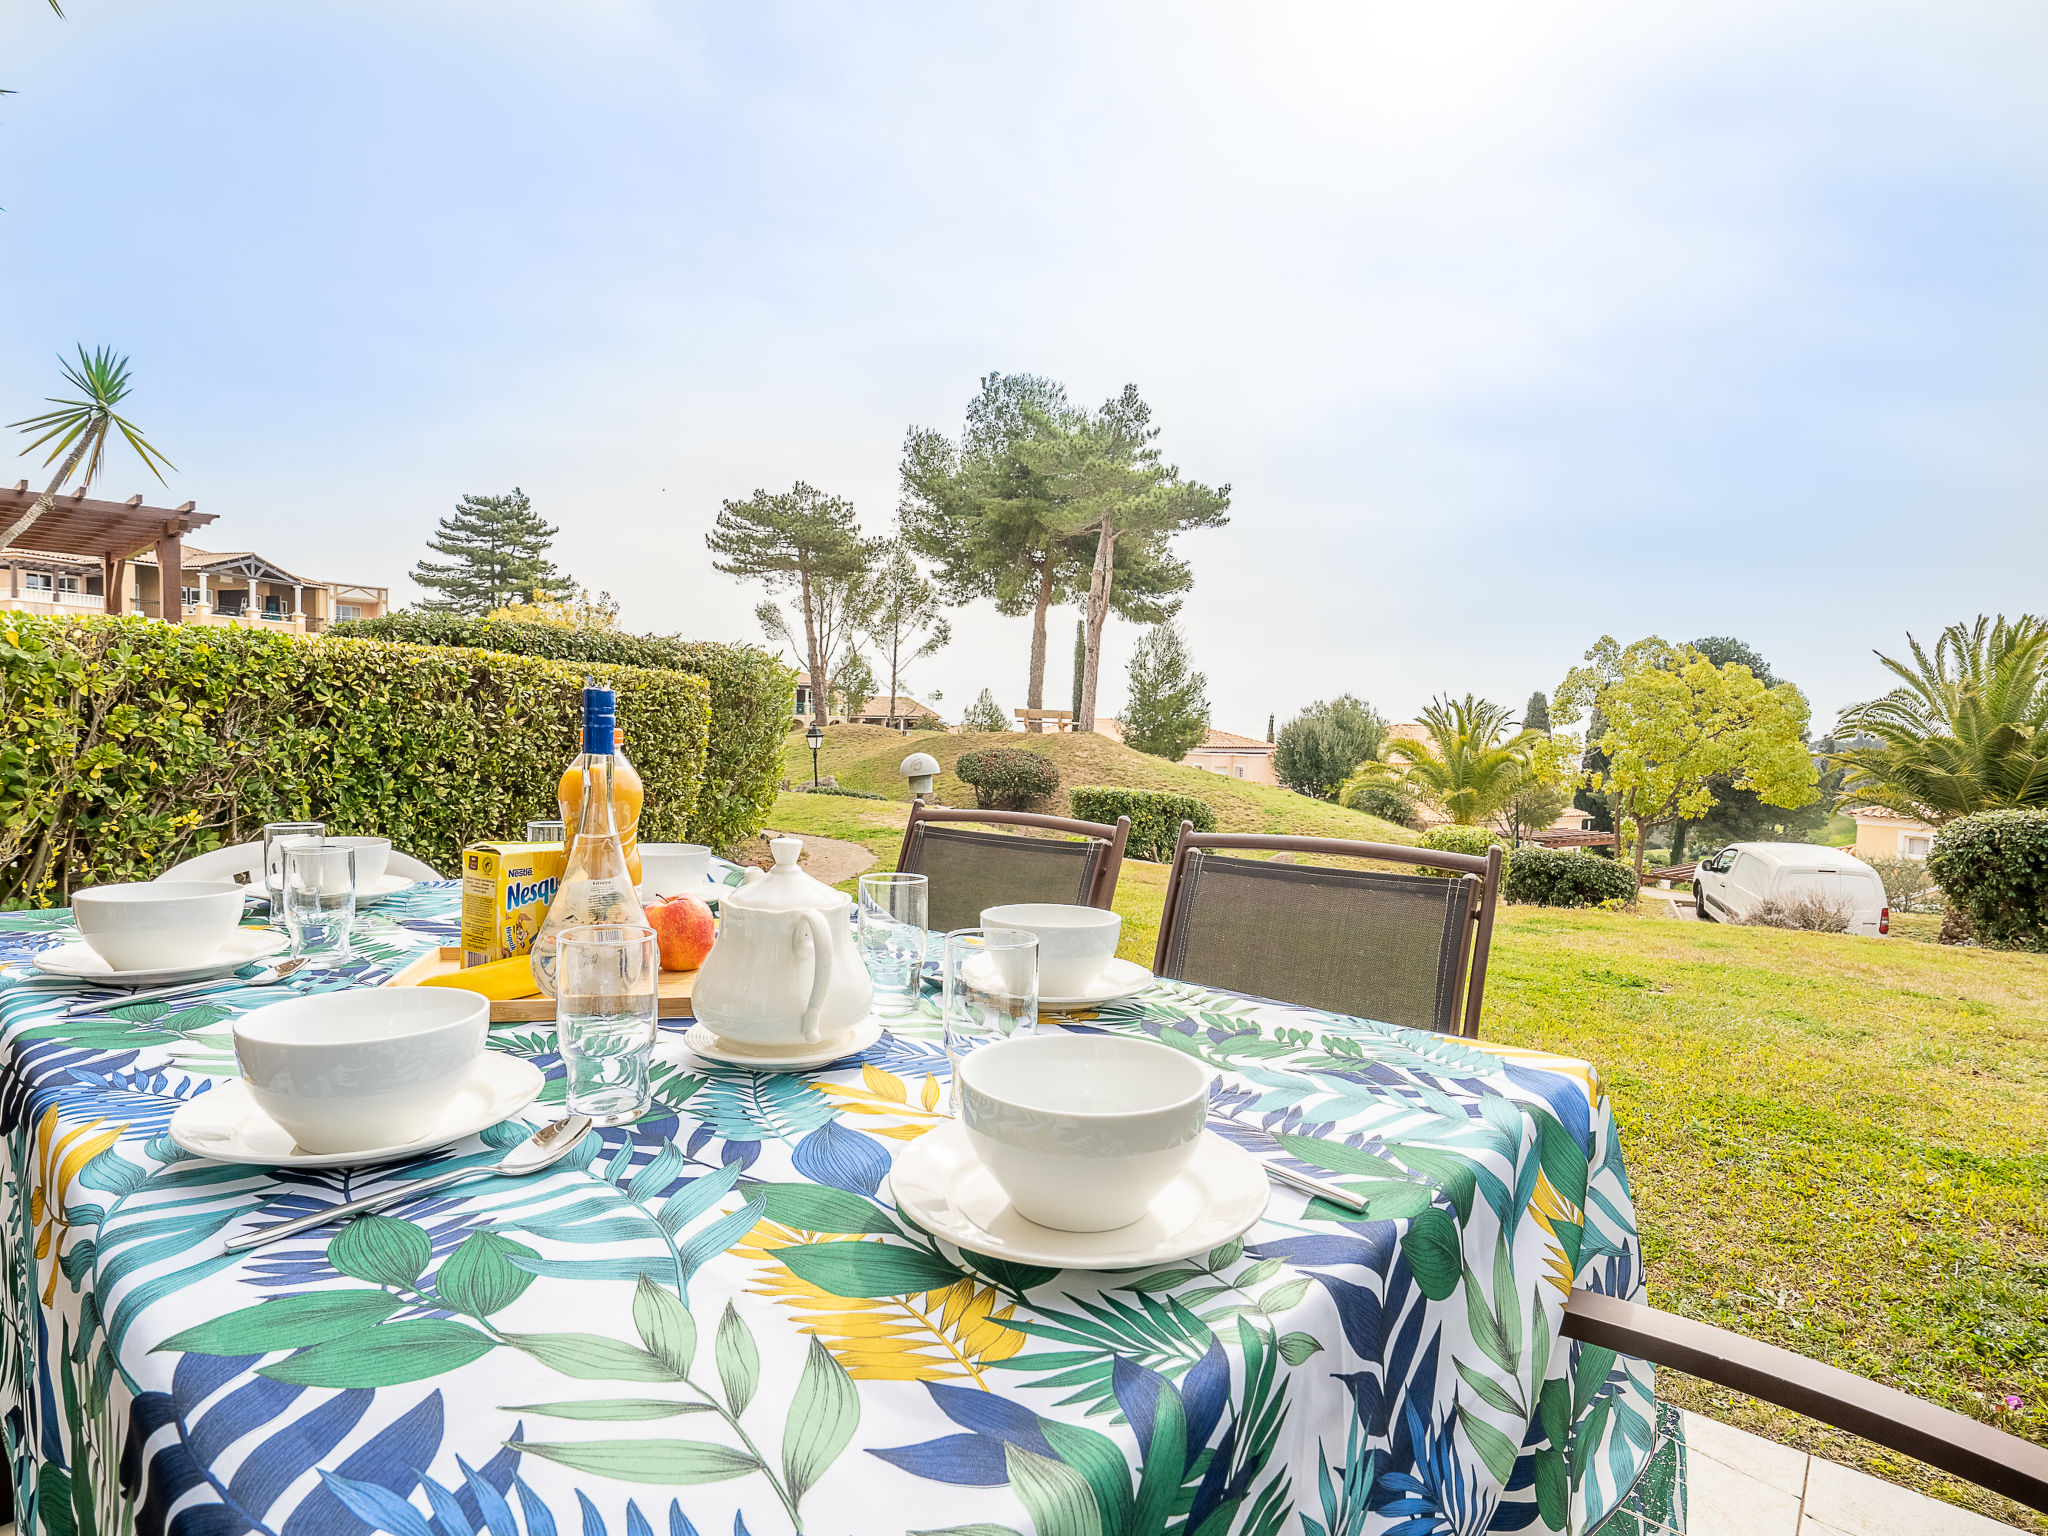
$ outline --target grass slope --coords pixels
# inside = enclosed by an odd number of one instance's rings
[[[1603,913],[1504,907],[1495,933],[1483,1026],[1486,1037],[1594,1062],[1615,1102],[1656,1305],[1756,1336],[1983,1418],[2010,1392],[2023,1406],[1997,1417],[2009,1431],[2048,1442],[2048,957]],[[1659,1392],[1679,1404],[1980,1510],[2029,1531],[2048,1532],[2048,1519],[1812,1422],[1666,1371]],[[772,826],[862,842],[893,868],[907,805],[826,796],[782,795]],[[1127,860],[1117,892],[1125,956],[1150,964],[1167,869]]]
[[[881,726],[842,725],[828,728],[819,760],[820,773],[837,778],[839,785],[908,800],[908,791],[897,765],[912,752],[928,752],[943,765],[936,787],[939,800],[954,806],[973,806],[974,792],[952,773],[953,765],[964,752],[992,747],[1023,747],[1052,759],[1060,769],[1062,789],[1085,785],[1105,785],[1176,792],[1197,797],[1217,809],[1220,830],[1410,842],[1414,835],[1389,823],[1330,803],[1206,772],[1138,752],[1108,738],[1094,734],[1026,736],[1022,733],[913,733],[907,737]],[[808,782],[812,760],[800,732],[788,737],[785,760],[791,782]]]

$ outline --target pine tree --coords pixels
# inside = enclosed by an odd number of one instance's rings
[[[1193,669],[1184,638],[1174,624],[1159,624],[1140,637],[1129,665],[1127,703],[1121,718],[1126,746],[1177,762],[1208,735],[1210,717],[1205,674]]]
[[[1524,729],[1534,730],[1549,734],[1550,724],[1548,701],[1543,691],[1539,690],[1532,693],[1526,706],[1522,725]]]
[[[437,594],[424,600],[421,606],[430,611],[480,616],[507,605],[534,599],[569,599],[579,590],[575,581],[558,570],[547,556],[558,530],[538,516],[524,492],[517,487],[507,496],[464,494],[452,515],[442,518],[427,547],[449,558],[449,563],[418,562],[411,573],[414,583]]]
[[[1079,719],[1086,660],[1085,620],[1076,619],[1076,637],[1074,649],[1071,710],[1073,719]]]
[[[991,690],[984,688],[974,702],[962,716],[961,727],[962,731],[985,732],[999,732],[1008,730],[1008,720],[1001,707],[994,699]]]

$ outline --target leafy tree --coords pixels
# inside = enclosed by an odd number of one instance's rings
[[[878,684],[870,663],[862,653],[849,647],[841,657],[831,683],[832,694],[841,716],[851,716],[861,711],[867,700],[876,694]]]
[[[1704,846],[1797,835],[1821,829],[1831,812],[1832,800],[1824,795],[1805,808],[1791,809],[1766,805],[1755,791],[1740,787],[1724,775],[1711,783],[1716,805],[1696,824]],[[1732,636],[1711,636],[1692,641],[1692,647],[1718,666],[1741,665],[1768,688],[1779,682],[1757,650]],[[1673,823],[1670,862],[1676,864],[1683,862],[1689,834],[1696,825],[1681,817]]]
[[[558,599],[536,589],[527,600],[514,602],[493,610],[485,616],[488,620],[524,623],[539,623],[557,628],[607,634],[618,633],[620,606],[607,591],[592,597],[587,588],[580,588],[571,597]]]
[[[1604,718],[1595,704],[1589,722],[1578,781],[1572,801],[1574,807],[1586,813],[1590,820],[1592,830],[1614,834],[1617,829],[1608,792],[1590,786],[1604,782],[1609,756],[1598,746],[1606,730]]]
[[[1351,782],[1362,784],[1380,783],[1400,788],[1436,807],[1458,825],[1477,825],[1497,813],[1528,774],[1536,732],[1509,734],[1511,717],[1506,707],[1467,695],[1461,700],[1435,699],[1420,715],[1426,734],[1422,740],[1389,740],[1378,755],[1360,764]]]
[[[1544,691],[1538,690],[1532,693],[1526,705],[1522,725],[1524,729],[1548,733],[1550,729],[1549,707]]]
[[[508,496],[464,494],[453,513],[441,520],[427,547],[448,558],[447,564],[420,560],[410,574],[416,584],[436,594],[420,604],[426,611],[481,616],[532,596],[565,601],[577,592],[577,585],[547,558],[558,529],[537,515],[524,491],[516,487]]]
[[[59,359],[64,379],[80,393],[81,398],[46,397],[57,409],[9,425],[27,434],[38,434],[21,453],[25,455],[51,443],[45,466],[63,459],[51,482],[24,513],[0,535],[0,548],[8,547],[52,508],[57,495],[77,472],[74,488],[81,491],[94,483],[102,466],[110,433],[117,432],[162,484],[161,468],[176,468],[144,438],[141,430],[115,410],[129,392],[128,360],[102,347],[89,356],[79,345],[77,366]]]
[[[1815,796],[1816,772],[1802,737],[1808,710],[1802,694],[1788,683],[1766,688],[1745,665],[1718,666],[1697,650],[1651,637],[1623,647],[1608,636],[1586,653],[1586,665],[1572,669],[1554,697],[1553,721],[1568,725],[1597,706],[1604,729],[1597,744],[1609,759],[1594,787],[1608,790],[1617,819],[1627,825],[1639,881],[1649,833],[1681,817],[1699,818],[1716,803],[1711,784],[1718,776],[1755,791],[1769,804],[1791,807],[1808,804]]]
[[[1181,478],[1178,468],[1162,463],[1150,410],[1132,384],[1127,387],[1093,414],[1025,408],[1035,433],[1015,446],[1018,458],[1051,489],[1054,499],[1045,516],[1053,528],[1071,536],[1091,536],[1095,545],[1083,610],[1086,645],[1082,698],[1072,727],[1078,732],[1093,731],[1103,629],[1114,605],[1117,543],[1160,548],[1178,531],[1227,524],[1230,486],[1215,489]]]
[[[991,689],[984,688],[976,699],[964,713],[960,722],[962,731],[983,732],[1007,731],[1009,724],[1008,718],[994,698]]]
[[[1946,627],[1930,655],[1910,634],[1911,663],[1878,655],[1903,685],[1878,699],[1853,706],[1842,715],[1843,727],[1876,740],[1834,752],[1831,760],[1846,770],[1845,790],[1853,797],[1924,819],[1937,826],[1978,811],[2048,807],[2048,621],[2027,614],[2014,621],[1978,616],[1972,624]]]
[[[1705,656],[1717,666],[1739,665],[1748,668],[1752,675],[1767,688],[1776,686],[1779,681],[1759,653],[1745,642],[1730,636],[1710,636],[1692,641],[1692,648]]]
[[[1525,732],[1529,753],[1526,770],[1502,802],[1495,819],[1512,844],[1519,845],[1526,837],[1549,828],[1573,801],[1573,790],[1578,778],[1581,749],[1577,739],[1569,735]]]
[[[810,676],[814,718],[821,724],[828,720],[837,664],[862,628],[867,608],[865,583],[881,552],[882,541],[862,537],[852,504],[798,481],[787,494],[758,490],[746,501],[725,500],[707,540],[718,571],[763,583],[771,593],[787,590],[795,594],[797,614],[794,620],[773,600],[757,606],[756,617],[770,637],[784,641],[803,662]]]
[[[1096,545],[1056,524],[1052,514],[1065,498],[1045,472],[1029,463],[1020,448],[1049,431],[1047,424],[1071,414],[1063,386],[1035,375],[989,373],[969,406],[958,445],[937,431],[913,427],[906,436],[900,470],[899,520],[905,540],[931,564],[944,601],[955,606],[988,596],[1003,616],[1033,618],[1026,708],[1044,709],[1048,614],[1084,589]],[[1172,617],[1192,578],[1187,566],[1173,557],[1163,538],[1124,540],[1117,552],[1113,606],[1120,618],[1150,624]]]
[[[889,724],[896,723],[897,701],[902,694],[904,674],[911,665],[950,644],[950,622],[940,614],[938,588],[918,568],[908,545],[899,541],[889,548],[874,575],[869,592],[870,605],[863,618],[863,628],[889,678]]]
[[[1208,735],[1210,720],[1205,674],[1193,669],[1183,634],[1171,623],[1155,626],[1139,639],[1129,666],[1127,705],[1121,718],[1125,744],[1139,751],[1177,762]]]
[[[1355,771],[1361,762],[1378,755],[1388,736],[1388,723],[1366,703],[1347,693],[1330,702],[1317,701],[1281,728],[1276,739],[1275,772],[1281,784],[1307,794],[1329,799]]]

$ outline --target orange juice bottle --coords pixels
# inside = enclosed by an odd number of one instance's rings
[[[612,801],[615,825],[618,829],[630,876],[637,887],[642,878],[637,830],[644,803],[644,786],[640,777],[627,760],[623,751],[623,732],[615,732],[612,759]],[[582,787],[587,778],[585,756],[580,754],[566,769],[558,785],[558,802],[565,827],[565,839],[573,839],[580,820]]]

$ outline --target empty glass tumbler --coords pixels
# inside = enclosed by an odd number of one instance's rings
[[[858,928],[859,948],[879,1002],[901,1003],[916,1000],[928,945],[929,881],[923,874],[866,874],[859,879]]]
[[[952,931],[945,936],[943,970],[943,1021],[945,1049],[952,1069],[951,1107],[958,1114],[959,1063],[980,1046],[1035,1032],[1038,1020],[1038,939],[1023,929],[977,928]]]
[[[350,956],[357,895],[356,850],[352,845],[309,839],[293,839],[281,846],[283,917],[291,939],[291,954],[321,963],[338,964]]]
[[[272,925],[283,926],[281,895],[283,883],[283,848],[292,843],[318,842],[324,839],[326,830],[324,823],[306,821],[268,823],[262,827],[263,860],[262,879],[266,896],[270,904]]]
[[[566,823],[558,819],[534,819],[526,822],[526,841],[533,843],[563,843],[566,839]]]
[[[556,968],[557,1036],[568,1077],[567,1108],[606,1126],[629,1123],[645,1113],[651,1104],[651,1061],[658,1030],[659,953],[654,931],[644,925],[598,925],[565,928],[559,935]]]

